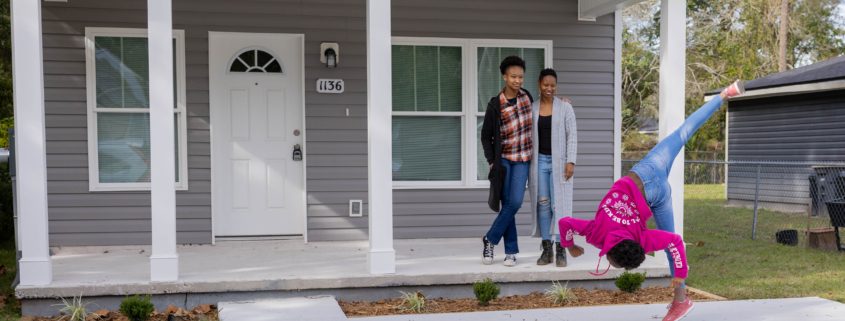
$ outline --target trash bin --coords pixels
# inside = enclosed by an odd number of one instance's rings
[[[832,202],[826,202],[827,207],[831,223],[834,228],[837,247],[839,251],[845,250],[842,248],[839,228],[845,228],[845,201],[836,201]]]
[[[818,215],[828,214],[826,203],[845,200],[845,167],[841,166],[813,166],[814,174],[809,175],[810,186],[811,214],[815,216]]]

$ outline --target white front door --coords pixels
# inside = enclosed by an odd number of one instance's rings
[[[303,35],[209,32],[209,83],[212,156],[212,198],[215,236],[303,235],[305,214],[304,174],[304,159],[294,157],[294,149],[304,151],[303,96]]]

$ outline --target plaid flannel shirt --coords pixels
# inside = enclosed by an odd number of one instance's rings
[[[502,157],[510,161],[517,162],[527,162],[531,160],[533,144],[532,139],[532,119],[531,102],[528,95],[525,91],[520,90],[516,98],[516,104],[510,104],[503,91],[499,95],[501,110],[501,124],[500,133],[502,141]]]

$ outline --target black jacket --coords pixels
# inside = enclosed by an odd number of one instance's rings
[[[500,211],[501,196],[506,172],[505,168],[501,166],[502,145],[500,129],[501,127],[501,108],[499,94],[490,99],[487,106],[481,132],[481,143],[487,163],[492,165],[488,174],[488,178],[490,185],[488,200],[488,205],[490,209],[496,212]],[[527,90],[522,89],[528,96],[530,101],[533,103],[533,98]]]

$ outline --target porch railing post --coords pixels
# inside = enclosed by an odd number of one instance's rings
[[[686,0],[662,0],[661,6],[660,29],[660,56],[659,79],[659,131],[661,139],[671,133],[683,123],[685,115],[685,75],[686,65],[685,61],[686,45]],[[672,191],[672,204],[675,217],[674,221],[676,233],[683,234],[684,202],[684,152],[683,147],[674,161],[669,177],[669,181]]]
[[[18,214],[19,243],[21,254],[19,262],[20,284],[25,286],[46,285],[52,283],[52,264],[49,251],[48,208],[47,196],[46,147],[42,37],[41,18],[41,1],[23,0],[11,0],[12,58],[15,124],[16,188],[16,203]]]
[[[148,29],[150,114],[151,196],[152,252],[150,257],[151,281],[174,281],[178,279],[178,255],[176,251],[175,186],[175,172],[174,103],[172,5],[171,0],[148,0]]]
[[[391,117],[392,105],[391,40],[391,0],[367,0],[367,98],[368,102],[367,119],[368,141],[368,190],[369,240],[368,267],[371,274],[386,274],[395,273],[395,251],[393,247],[393,218],[392,173],[391,159],[392,155],[392,122]]]

